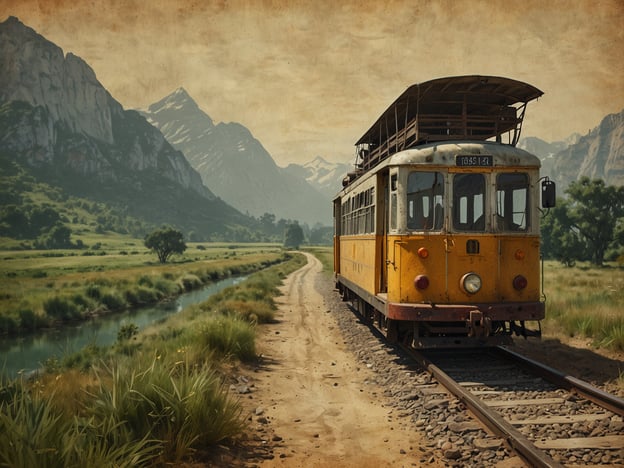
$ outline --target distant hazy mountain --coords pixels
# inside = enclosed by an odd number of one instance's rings
[[[296,177],[303,178],[311,185],[324,195],[330,200],[342,189],[342,181],[349,171],[353,171],[353,164],[330,163],[318,155],[315,159],[302,165],[296,164],[289,164],[284,170]]]
[[[584,176],[594,179],[603,179],[607,185],[624,186],[624,110],[619,113],[606,116],[598,126],[593,129],[585,136],[574,134],[563,142],[548,143],[536,138],[525,138],[520,141],[518,146],[536,155],[542,159],[542,174],[547,175],[558,183],[558,190],[561,195],[569,183]]]
[[[64,56],[63,50],[16,19],[11,17],[0,25],[0,157],[18,162],[42,180],[62,187],[70,193],[121,206],[131,214],[155,223],[170,223],[202,235],[223,231],[225,225],[248,224],[250,220],[218,199],[203,185],[200,177],[180,152],[175,150],[156,129],[135,111],[125,111],[100,83],[91,67],[80,58],[70,53]]]
[[[555,179],[563,189],[572,181],[577,180],[584,175],[592,179],[603,179],[607,185],[624,186],[624,109],[620,113],[607,115],[599,124],[586,135],[579,138],[578,142],[559,152],[553,157],[554,161],[553,173]]]
[[[549,157],[565,149],[569,146],[576,143],[581,138],[579,134],[575,133],[563,141],[558,141],[550,143],[536,137],[529,137],[523,138],[519,141],[518,146],[519,147],[541,158],[541,159]]]
[[[519,142],[517,146],[539,157],[542,162],[541,174],[550,176],[550,178],[553,178],[554,156],[578,141],[580,135],[575,133],[562,141],[558,141],[550,143],[536,137],[530,137],[522,138]]]
[[[237,123],[220,123],[215,125],[210,116],[200,109],[196,103],[182,87],[161,100],[140,111],[152,125],[159,129],[174,148],[182,151],[190,163],[201,175],[204,184],[225,201],[241,211],[259,217],[266,213],[274,214],[278,218],[297,220],[311,224],[319,223],[331,224],[332,209],[326,198],[301,178],[295,177],[277,166],[271,156],[247,128]]]

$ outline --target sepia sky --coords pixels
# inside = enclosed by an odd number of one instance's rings
[[[395,98],[412,84],[450,75],[481,74],[504,76],[531,83],[546,94],[536,102],[529,103],[522,136],[535,136],[551,142],[577,132],[583,134],[599,124],[604,115],[624,110],[624,0],[526,0],[515,2],[504,0],[275,0],[271,1],[145,0],[0,0],[0,22],[13,15],[65,50],[81,57],[93,68],[100,82],[126,109],[145,107],[183,86],[215,123],[236,121],[246,126],[281,166],[309,161],[318,155],[335,162],[354,162],[354,144]]]

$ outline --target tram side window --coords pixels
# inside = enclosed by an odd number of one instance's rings
[[[508,231],[527,231],[529,220],[529,182],[528,175],[524,173],[501,173],[497,175],[496,184],[496,220],[498,229]]]
[[[374,186],[364,191],[353,195],[342,204],[341,211],[341,216],[343,235],[349,235],[370,233],[374,233],[375,229],[375,223]]]
[[[395,230],[397,227],[397,214],[398,206],[397,199],[398,177],[395,173],[391,176],[390,191],[390,226],[389,226],[391,230]]]
[[[407,228],[411,230],[439,230],[442,228],[444,219],[444,192],[443,175],[438,172],[413,172],[408,175],[407,198]]]
[[[453,179],[453,225],[456,230],[465,231],[485,231],[485,178],[483,174],[456,174]]]

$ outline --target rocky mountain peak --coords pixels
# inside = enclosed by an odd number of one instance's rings
[[[551,177],[559,184],[561,194],[571,182],[584,176],[594,179],[602,179],[609,185],[624,186],[624,110],[618,113],[608,115],[602,119],[599,125],[590,130],[583,137],[576,133],[562,141],[549,143],[534,137],[523,138],[518,146],[540,157],[542,161],[542,174]]]
[[[0,138],[0,154],[5,154],[24,165],[37,170],[51,181],[82,192],[87,196],[99,194],[118,183],[116,193],[122,192],[119,187],[135,186],[139,192],[144,189],[152,194],[148,201],[154,200],[154,187],[160,188],[168,184],[178,190],[189,190],[204,200],[215,200],[214,195],[202,183],[199,174],[191,168],[187,160],[166,141],[163,135],[135,111],[125,111],[97,79],[95,72],[83,59],[71,53],[64,55],[62,49],[20,22],[17,18],[12,17],[0,24]],[[178,100],[188,96],[183,89],[177,93]]]
[[[93,69],[80,58],[70,53],[64,56],[62,49],[43,37],[14,17],[11,17],[0,25],[0,101],[23,101],[34,107],[42,107],[46,109],[52,121],[64,123],[71,131],[84,134],[107,143],[113,143],[113,133],[111,112],[120,111],[121,105],[112,105],[115,101],[99,82]]]
[[[285,219],[295,219],[312,224],[319,222],[328,223],[331,219],[330,201],[300,177],[294,177],[277,166],[268,152],[247,127],[235,122],[214,124],[211,118],[199,108],[183,89],[183,87],[141,111],[147,120],[160,130],[174,147],[183,152],[190,163],[201,175],[203,181],[214,193],[239,210],[259,217],[268,212]]]

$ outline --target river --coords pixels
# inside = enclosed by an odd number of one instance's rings
[[[60,359],[64,356],[80,350],[90,344],[101,346],[108,346],[116,342],[118,330],[122,325],[134,323],[141,331],[147,326],[180,311],[193,304],[201,303],[214,294],[227,287],[243,281],[245,277],[231,277],[208,285],[200,289],[180,295],[172,301],[112,314],[92,319],[75,326],[66,326],[60,329],[44,330],[38,333],[22,337],[0,338],[0,373],[14,378],[21,373],[27,374],[42,367],[42,363],[50,357],[56,357]]]

